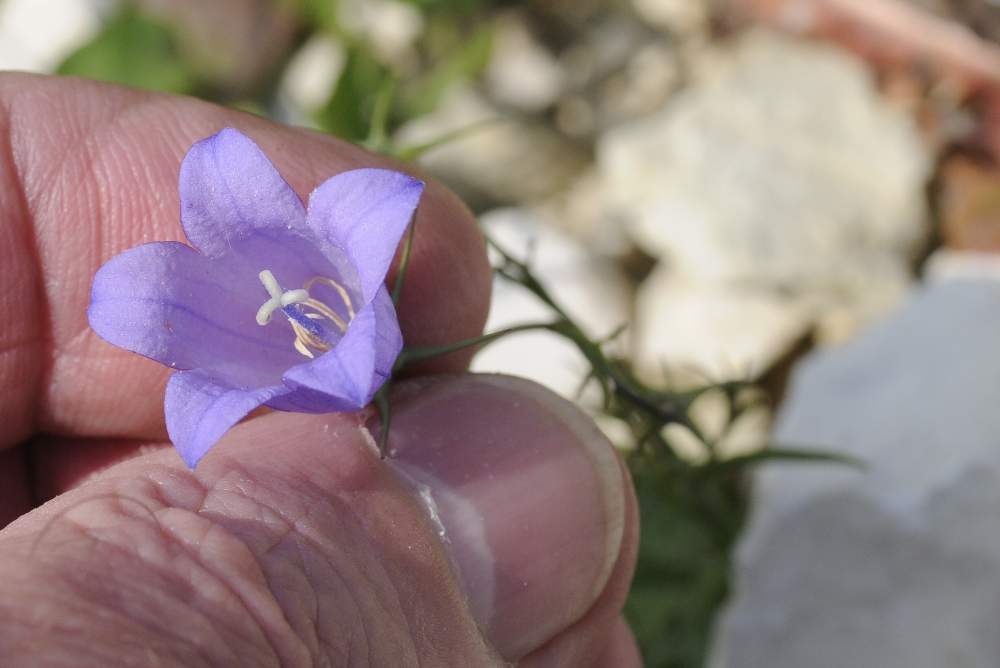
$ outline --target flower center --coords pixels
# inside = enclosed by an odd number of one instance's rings
[[[309,358],[314,358],[317,352],[322,353],[330,350],[349,325],[355,314],[351,299],[346,289],[333,279],[317,276],[310,279],[301,289],[283,290],[271,271],[266,269],[259,273],[260,280],[270,297],[257,311],[256,318],[258,325],[264,326],[268,324],[276,310],[280,310],[286,317],[296,336],[293,345],[298,352]],[[346,321],[329,306],[311,296],[310,289],[317,284],[325,285],[335,290],[343,303],[347,314]],[[332,324],[339,332],[329,330]]]

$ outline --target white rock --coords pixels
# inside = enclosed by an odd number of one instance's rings
[[[911,290],[912,280],[909,268],[899,261],[886,259],[882,266],[873,265],[860,270],[845,274],[825,288],[821,286],[801,291],[803,300],[812,304],[816,320],[815,340],[819,345],[830,345],[845,342],[872,323],[876,322],[897,307]]]
[[[6,0],[0,3],[0,70],[20,70],[44,73],[50,73],[73,51],[83,45],[99,31],[101,24],[101,10],[106,8],[107,3],[94,0]]]
[[[592,169],[588,169],[567,189],[547,199],[537,207],[545,223],[565,231],[584,244],[595,254],[607,257],[623,258],[635,250],[634,245],[618,220],[606,215],[602,205],[607,196],[603,189],[605,184]]]
[[[738,549],[733,597],[718,626],[710,665],[719,668],[840,668],[844,667],[927,668],[1000,665],[996,628],[1000,605],[1000,431],[1000,280],[966,278],[934,281],[920,290],[901,311],[851,344],[814,355],[796,372],[790,395],[779,416],[774,441],[788,446],[819,448],[855,455],[869,464],[864,472],[827,464],[768,464],[756,478],[752,519]]]
[[[569,84],[578,89],[593,85],[625,67],[630,59],[634,57],[637,48],[649,39],[648,32],[640,22],[624,14],[612,14],[589,26],[579,35],[579,39],[560,53],[560,59],[569,80]]]
[[[386,62],[399,63],[405,58],[414,59],[413,46],[424,30],[424,19],[419,9],[411,3],[394,0],[380,0],[376,2],[364,0],[369,39],[375,52]]]
[[[527,209],[510,208],[491,211],[480,218],[484,229],[499,244],[518,258],[531,257],[531,269],[560,305],[594,338],[606,337],[628,320],[631,300],[628,281],[614,262],[593,256],[584,246],[563,233],[541,224],[537,216]],[[530,332],[505,338],[490,345],[477,355],[472,366],[473,371],[509,373],[533,379],[569,398],[574,398],[589,368],[577,349],[564,338],[548,332]],[[491,309],[486,328],[487,332],[518,324],[554,320],[553,313],[533,295],[520,286],[499,277],[495,280]]]
[[[527,112],[538,112],[552,105],[563,90],[564,84],[564,74],[558,61],[532,33],[521,16],[515,12],[504,15],[495,23],[491,59],[485,74],[485,80],[493,98],[503,104],[507,104]]]
[[[513,118],[505,118],[495,106],[471,89],[460,87],[450,92],[434,112],[406,123],[397,133],[396,142],[403,146],[435,141],[453,132],[473,130],[425,154],[419,161],[423,167],[455,189],[465,198],[475,204],[487,203],[536,202],[567,187],[585,168],[590,159],[582,149],[544,125]]]
[[[356,36],[367,40],[374,51],[383,61],[394,62],[404,55],[410,55],[410,48],[424,29],[424,20],[419,10],[411,4],[398,0],[341,0],[337,5],[337,19],[342,29]]]
[[[633,0],[632,4],[639,16],[652,25],[660,28],[667,29],[681,36],[707,31],[710,13],[706,0]]]
[[[882,102],[865,64],[833,48],[757,33],[744,37],[732,51],[718,54],[689,88],[677,95],[660,114],[611,130],[598,145],[598,166],[614,196],[609,205],[626,220],[638,241],[651,253],[669,260],[675,272],[695,280],[751,280],[798,291],[866,282],[873,266],[884,275],[884,266],[904,267],[925,233],[923,188],[931,163],[911,119]]]
[[[632,103],[638,113],[650,113],[660,107],[674,89],[680,83],[681,69],[676,50],[663,43],[651,43],[637,50],[635,54],[630,60],[627,67],[627,74],[630,84],[630,94],[634,101]]]
[[[279,89],[287,104],[297,110],[301,110],[303,116],[318,109],[327,102],[342,71],[346,60],[346,53],[342,44],[333,37],[319,35],[311,38],[294,54],[283,74]]]
[[[681,81],[682,68],[676,46],[671,40],[652,32],[634,17],[618,14],[596,23],[580,33],[579,39],[560,53],[560,63],[565,73],[567,92],[558,103],[554,119],[560,130],[572,136],[588,139],[622,123],[656,112]]]
[[[809,330],[811,317],[810,309],[800,301],[784,298],[772,291],[743,286],[722,286],[691,282],[661,266],[648,277],[639,290],[634,327],[634,359],[638,373],[646,380],[658,384],[669,380],[682,385],[756,378],[765,371]]]
[[[948,280],[966,278],[978,278],[1000,280],[1000,256],[994,253],[963,251],[959,251],[943,247],[934,251],[924,264],[924,274],[928,280]]]

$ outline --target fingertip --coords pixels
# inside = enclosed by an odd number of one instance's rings
[[[629,592],[637,558],[639,534],[637,501],[627,468],[622,464],[620,472],[626,489],[624,531],[616,564],[599,597],[581,618],[571,625],[562,629],[547,644],[533,652],[519,664],[519,668],[547,668],[551,666],[592,666],[613,668],[643,665],[633,636],[622,618],[622,610]],[[637,663],[629,663],[634,658]]]
[[[536,384],[510,377],[465,375],[422,384],[418,392],[409,393],[395,406],[389,452],[390,463],[415,484],[437,521],[469,599],[470,608],[490,642],[505,659],[517,661],[553,641],[587,618],[592,608],[603,601],[618,614],[634,559],[633,511],[620,461],[605,437],[578,408]]]

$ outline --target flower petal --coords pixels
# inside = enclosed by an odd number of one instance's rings
[[[193,468],[212,446],[233,426],[249,413],[275,396],[288,391],[286,387],[280,385],[248,390],[235,389],[215,382],[207,373],[198,370],[173,373],[168,383],[165,398],[166,427],[171,440],[187,465]]]
[[[403,339],[399,326],[394,304],[384,284],[377,293],[372,303],[375,316],[375,373],[370,393],[374,395],[391,374],[393,366],[403,346]]]
[[[176,369],[208,368],[231,384],[252,387],[279,383],[283,371],[303,359],[292,349],[290,328],[261,327],[255,323],[255,312],[267,296],[254,274],[235,281],[225,263],[211,261],[184,244],[173,242],[156,242],[130,249],[109,261],[95,275],[88,315],[90,325],[98,335],[113,344],[143,355]]]
[[[284,382],[293,388],[293,392],[287,397],[286,402],[305,401],[324,411],[351,411],[360,409],[369,403],[374,393],[371,389],[375,372],[376,346],[376,317],[373,305],[369,305],[355,316],[343,337],[336,346],[313,361],[293,367],[284,374]],[[268,404],[276,408],[280,405]]]
[[[226,252],[234,241],[256,232],[264,233],[299,229],[305,234],[305,213],[300,199],[254,142],[235,129],[228,128],[193,145],[182,162],[179,180],[181,221],[189,241],[208,256],[216,256]]]
[[[399,242],[413,215],[424,187],[424,183],[400,172],[382,169],[359,169],[342,173],[325,181],[310,196],[307,221],[315,236],[347,254],[358,271],[361,291],[366,304],[372,300],[383,283]]]
[[[402,348],[403,342],[394,307],[389,292],[382,286],[372,303],[365,311],[371,311],[374,318],[374,368],[370,385],[364,395],[354,399],[345,399],[337,394],[329,394],[329,386],[322,390],[300,384],[288,394],[276,397],[268,402],[267,406],[280,410],[318,413],[356,410],[370,402],[371,398],[391,375],[392,368]],[[320,365],[315,371],[320,375],[327,372],[340,373],[331,368],[333,359],[327,362],[321,362],[328,353],[317,361],[303,366]],[[352,323],[352,336],[360,335],[363,322],[356,319]],[[350,354],[342,339],[336,349],[342,354]],[[348,345],[362,346],[364,342],[360,336],[351,340]],[[322,383],[312,383],[317,387]]]

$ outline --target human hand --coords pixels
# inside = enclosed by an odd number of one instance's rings
[[[195,100],[144,93],[76,80],[0,74],[0,301],[5,315],[0,333],[0,523],[0,570],[0,664],[5,666],[216,665],[447,666],[639,666],[631,635],[619,618],[636,554],[636,507],[624,469],[603,437],[575,408],[534,384],[506,377],[458,375],[467,359],[455,354],[423,367],[423,375],[396,384],[391,458],[380,461],[363,426],[367,415],[264,414],[233,429],[192,473],[167,444],[161,408],[166,369],[101,342],[86,325],[92,275],[106,259],[143,241],[181,240],[176,189],[179,161],[191,143],[228,125],[243,129],[257,141],[301,196],[335,172],[387,162],[323,135],[286,128]],[[472,218],[451,195],[432,183],[418,209],[418,232],[398,317],[409,345],[440,344],[477,335],[484,321],[491,275]]]

